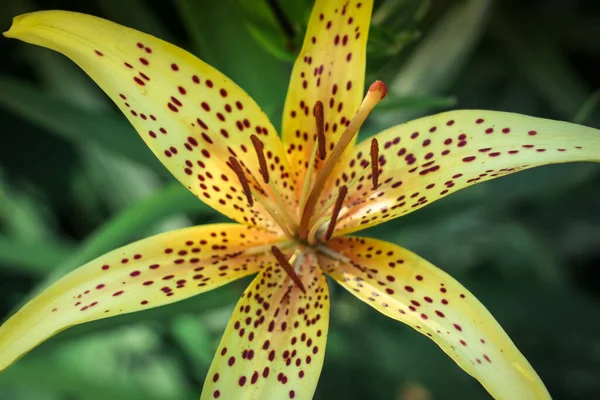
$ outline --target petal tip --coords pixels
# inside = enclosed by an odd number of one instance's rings
[[[19,38],[21,33],[26,29],[26,21],[30,15],[34,14],[36,13],[26,13],[13,17],[11,25],[8,30],[2,33],[3,36],[7,38]]]
[[[18,24],[18,22],[21,16],[15,16],[17,17],[13,17],[12,23],[8,30],[3,32],[2,35],[7,38],[15,38],[16,36],[15,32],[17,28]]]

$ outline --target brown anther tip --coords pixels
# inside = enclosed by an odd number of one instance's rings
[[[373,138],[371,142],[370,157],[371,155],[371,168],[372,172],[371,174],[373,186],[373,190],[377,189],[378,185],[379,169],[379,147],[377,139]]]
[[[268,184],[269,182],[269,174],[266,159],[264,155],[264,145],[260,139],[256,135],[252,134],[250,137],[256,152],[259,163],[259,171],[262,176],[265,183]]]
[[[301,291],[306,294],[305,288],[302,282],[285,256],[278,247],[273,245],[270,249],[277,260],[279,264],[284,270]]]
[[[248,181],[244,173],[242,168],[237,159],[230,155],[229,160],[229,166],[234,172],[237,176],[239,180],[243,190],[247,198],[248,204],[252,207],[254,203],[252,195]]]
[[[344,185],[340,187],[337,199],[332,213],[332,217],[330,221],[326,232],[324,236],[325,241],[330,240],[335,228],[339,214],[348,191],[347,187]]]
[[[381,81],[378,80],[373,83],[370,86],[368,91],[371,92],[378,92],[380,96],[380,99],[382,99],[386,96],[387,92],[387,86]]]
[[[326,156],[326,141],[324,131],[324,109],[323,104],[320,100],[316,102],[314,110],[315,114],[317,130],[317,135],[318,155],[321,160],[325,160]]]

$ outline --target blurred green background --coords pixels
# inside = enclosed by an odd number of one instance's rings
[[[50,282],[103,252],[154,233],[223,219],[181,187],[154,158],[130,126],[92,81],[64,57],[46,50],[0,38],[0,120],[3,140],[0,146],[0,318],[8,317],[19,305]],[[450,273],[471,290],[488,307],[536,369],[555,399],[600,399],[600,165],[574,164],[540,168],[472,187],[424,209],[366,232],[412,249]],[[381,78],[391,90],[386,102],[377,108],[360,135],[366,136],[416,116],[451,108],[479,108],[509,111],[576,122],[600,128],[600,5],[597,0],[377,0],[368,48],[368,82]],[[197,399],[215,348],[246,280],[170,306],[96,322],[67,330],[36,349],[0,375],[0,399],[65,400]],[[278,127],[292,63],[303,36],[312,2],[308,0],[4,0],[0,5],[0,27],[6,31],[13,15],[32,10],[63,9],[94,14],[153,34],[188,49],[232,78],[255,98]],[[410,328],[379,315],[332,283],[332,317],[325,363],[315,399],[486,399],[487,393],[426,338]]]

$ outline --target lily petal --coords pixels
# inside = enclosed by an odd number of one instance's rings
[[[283,115],[283,142],[296,178],[296,187],[301,190],[309,160],[315,144],[317,131],[314,113],[314,108],[317,101],[324,103],[324,115],[326,144],[326,152],[331,151],[358,108],[363,98],[366,57],[366,47],[373,2],[372,0],[345,1],[331,0],[317,0],[313,8],[303,45],[293,69]]]
[[[244,293],[237,305],[222,339],[206,379],[201,399],[223,398],[228,399],[312,399],[319,377],[323,362],[329,321],[329,295],[326,280],[313,255],[308,253],[302,262],[297,262],[296,271],[306,290],[305,295],[279,266],[267,267],[257,276]]]
[[[292,185],[288,181],[290,170],[281,142],[271,123],[258,106],[243,90],[221,73],[182,49],[147,34],[90,15],[61,11],[46,11],[21,15],[14,19],[12,27],[4,35],[58,51],[73,60],[104,90],[126,116],[152,151],[174,176],[198,197],[212,207],[239,222],[263,227],[279,232],[273,221],[260,204],[248,205],[236,175],[226,163],[230,156],[239,157],[239,162],[247,168],[252,177],[260,177],[260,165],[250,137],[253,133],[262,141],[274,185],[283,200],[292,210],[296,203]],[[261,188],[272,198],[274,192],[267,186]]]
[[[550,399],[549,395],[539,377],[488,310],[466,289],[449,275],[408,250],[384,241],[359,237],[345,237],[334,239],[328,243],[330,249],[340,255],[336,261],[326,256],[320,256],[320,265],[337,281],[354,295],[386,316],[408,324],[419,332],[429,337],[463,369],[481,383],[495,399]]]
[[[188,228],[157,235],[112,251],[94,260],[65,276],[29,302],[0,327],[0,372],[44,340],[65,329],[77,324],[172,303],[216,288],[272,265],[275,259],[269,250],[271,245],[281,242],[281,237],[239,224],[216,224]]]
[[[369,227],[409,213],[468,186],[533,167],[548,164],[581,161],[600,161],[600,131],[580,125],[510,113],[474,110],[462,110],[443,113],[419,119],[385,130],[374,137],[379,142],[379,186],[374,188],[371,178],[370,153],[372,142],[368,140],[356,146],[352,160],[348,163],[337,167],[332,185],[347,185],[349,190],[334,236],[339,236]]]

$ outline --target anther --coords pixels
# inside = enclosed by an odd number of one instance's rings
[[[375,81],[370,87],[363,101],[347,127],[340,137],[338,142],[332,151],[318,175],[306,202],[302,211],[298,233],[301,239],[306,239],[309,232],[309,226],[310,220],[319,197],[326,183],[336,164],[341,159],[342,155],[372,110],[385,96],[387,92],[386,85],[380,81]]]
[[[269,174],[266,159],[264,155],[264,145],[260,139],[256,135],[252,134],[250,137],[255,149],[259,163],[259,171],[262,176],[265,183],[268,184],[269,182]]]
[[[241,166],[237,160],[237,159],[232,156],[229,159],[229,166],[234,172],[237,176],[239,180],[243,190],[247,198],[248,204],[252,207],[254,203],[252,195],[248,181],[243,171]]]
[[[325,160],[326,156],[326,141],[324,131],[324,111],[323,104],[320,100],[316,102],[314,110],[315,114],[316,121],[317,133],[318,155],[321,160]]]
[[[371,142],[370,157],[371,155],[371,166],[372,174],[373,190],[377,189],[378,185],[379,169],[379,160],[378,162],[379,154],[379,148],[377,139],[373,138]]]
[[[273,254],[277,260],[279,264],[302,292],[306,295],[306,291],[302,282],[285,256],[278,247],[272,245],[271,250]]]
[[[348,191],[345,185],[340,188],[332,214],[332,217],[330,221],[326,232],[324,238],[327,242],[331,237],[333,233],[344,201]]]

